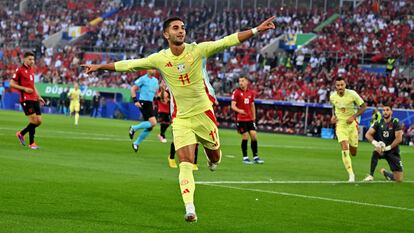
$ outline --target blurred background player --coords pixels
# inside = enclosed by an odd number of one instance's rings
[[[132,147],[135,152],[137,152],[139,148],[140,143],[147,137],[157,123],[153,106],[154,97],[159,87],[158,80],[154,75],[156,71],[152,70],[148,70],[146,74],[140,77],[136,80],[131,88],[131,97],[134,102],[135,106],[139,108],[142,114],[144,121],[136,125],[131,126],[129,130],[129,136],[132,141],[134,135],[137,130],[143,129],[143,130],[135,141],[133,142]],[[139,89],[139,98],[136,97],[137,92]]]
[[[62,114],[67,115],[68,113],[68,108],[70,101],[68,97],[68,88],[65,87],[61,93],[60,93],[59,97],[58,112]]]
[[[160,81],[160,88],[157,94],[156,102],[158,114],[158,121],[160,124],[160,133],[158,136],[159,140],[163,143],[167,142],[166,136],[165,138],[165,133],[167,129],[170,125],[171,124],[170,109],[170,99],[168,91],[166,90],[166,86],[164,81]]]
[[[10,86],[15,89],[20,90],[20,102],[25,114],[28,118],[29,122],[28,126],[22,130],[17,132],[16,135],[22,145],[25,146],[24,134],[29,133],[29,148],[34,149],[38,149],[38,147],[34,140],[35,136],[35,130],[42,122],[40,106],[40,103],[44,104],[45,102],[38,92],[34,84],[34,76],[33,67],[35,60],[34,53],[30,52],[25,52],[23,60],[23,64],[17,70],[10,82]]]
[[[188,222],[197,222],[194,200],[195,183],[193,172],[194,155],[197,142],[202,143],[208,160],[208,166],[211,171],[215,171],[221,159],[219,132],[217,125],[217,121],[212,108],[210,95],[205,79],[206,59],[211,56],[228,48],[244,42],[260,32],[276,28],[272,21],[276,18],[273,16],[264,21],[258,26],[252,29],[234,33],[219,40],[200,43],[185,43],[186,33],[184,21],[178,17],[172,17],[163,22],[163,35],[168,43],[168,48],[140,59],[127,60],[106,64],[82,64],[88,74],[97,70],[126,71],[132,71],[148,69],[156,69],[160,71],[170,90],[174,105],[172,114],[173,120],[173,134],[176,151],[180,161],[179,182],[182,197],[185,207],[184,219]]]
[[[342,150],[342,160],[349,176],[349,182],[355,182],[355,175],[352,168],[352,162],[349,155],[356,156],[358,144],[358,123],[357,118],[366,110],[366,106],[362,98],[354,91],[346,88],[346,83],[342,77],[338,77],[335,82],[336,91],[330,96],[330,101],[332,105],[332,116],[331,120],[332,124],[336,124],[336,134]],[[358,108],[357,112],[354,108]]]
[[[177,168],[177,165],[175,160],[175,156],[176,152],[174,142],[172,142],[170,146],[170,153],[168,157],[168,163],[170,168]],[[197,163],[198,155],[198,150],[199,144],[197,143],[195,151],[193,167],[193,170],[199,170],[198,167]]]
[[[94,117],[96,118],[100,113],[101,101],[101,97],[99,92],[97,90],[94,95],[92,99],[92,104],[91,104],[92,106],[91,115],[89,116]]]
[[[365,136],[370,143],[375,147],[375,149],[372,154],[371,161],[370,174],[363,181],[370,181],[374,180],[374,173],[379,159],[385,159],[388,163],[392,172],[387,171],[383,168],[381,169],[381,173],[387,180],[391,180],[399,182],[403,182],[403,167],[400,155],[399,145],[402,141],[403,132],[398,119],[392,117],[392,107],[386,104],[383,108],[383,119],[374,123],[374,124],[367,132]]]
[[[76,81],[74,84],[74,88],[69,91],[68,96],[70,100],[70,105],[69,107],[70,115],[71,117],[74,112],[75,124],[76,125],[78,125],[79,121],[80,102],[81,92],[79,88],[79,85]]]
[[[372,127],[373,126],[375,122],[379,122],[382,118],[381,114],[377,108],[376,107],[373,111],[372,116],[370,123],[370,127]]]
[[[242,135],[242,141],[241,146],[243,157],[243,164],[253,164],[253,162],[248,158],[247,147],[249,136],[251,140],[251,151],[252,149],[254,163],[261,164],[265,162],[259,158],[258,153],[258,147],[256,127],[255,120],[256,122],[256,112],[254,100],[255,100],[255,92],[249,89],[249,79],[245,76],[241,76],[239,79],[239,87],[233,92],[232,97],[231,106],[232,110],[236,112],[236,118],[237,128],[238,132]]]

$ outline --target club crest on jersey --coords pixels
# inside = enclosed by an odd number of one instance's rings
[[[177,66],[179,73],[184,73],[185,71],[185,65],[183,64],[178,64],[178,68]]]

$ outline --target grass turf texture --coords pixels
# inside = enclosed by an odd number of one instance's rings
[[[240,139],[235,130],[220,130],[223,154],[222,163],[216,172],[209,172],[204,155],[200,149],[199,171],[195,171],[195,181],[270,181],[266,183],[197,184],[195,201],[199,222],[187,223],[183,220],[184,210],[178,184],[178,170],[168,168],[167,159],[169,144],[161,144],[156,137],[159,131],[158,126],[141,145],[138,153],[133,153],[128,135],[128,127],[134,122],[126,121],[81,117],[79,126],[73,126],[74,118],[43,114],[44,124],[36,130],[36,141],[41,149],[31,150],[19,144],[14,132],[27,126],[27,118],[20,112],[0,111],[0,232],[412,232],[414,225],[414,183],[307,183],[276,183],[280,181],[347,181],[347,175],[341,160],[339,146],[336,141],[304,137],[259,133],[259,153],[265,161],[265,165],[245,165],[241,162]],[[372,145],[361,143],[357,157],[352,159],[358,181],[363,179],[369,170]],[[405,172],[405,180],[414,181],[414,149],[403,145],[401,149]],[[379,173],[379,167],[388,167],[385,161],[380,160],[375,177],[378,182],[384,179]],[[168,129],[169,141],[172,136]]]

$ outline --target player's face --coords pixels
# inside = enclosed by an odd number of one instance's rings
[[[74,89],[78,89],[79,85],[78,87],[78,83],[74,83]]]
[[[169,27],[168,28],[164,33],[164,37],[171,43],[178,46],[178,45],[182,45],[184,43],[186,34],[184,23],[181,21],[177,20],[171,22]]]
[[[153,70],[148,70],[147,73],[149,77],[153,77],[155,75],[155,71]]]
[[[28,56],[24,58],[24,64],[29,67],[30,67],[34,65],[34,60],[35,62],[34,56]]]
[[[239,84],[241,89],[246,89],[248,85],[248,80],[244,78],[239,78]]]
[[[386,106],[383,108],[383,111],[384,119],[389,119],[392,115],[392,111],[390,107]]]
[[[345,91],[346,85],[344,80],[339,80],[341,81],[336,81],[335,86],[336,90],[338,94],[343,95]]]

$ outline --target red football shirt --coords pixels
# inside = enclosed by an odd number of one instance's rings
[[[236,107],[240,109],[242,109],[247,113],[245,114],[241,114],[237,113],[237,121],[254,121],[253,116],[252,108],[252,104],[254,104],[255,96],[255,92],[249,89],[248,89],[244,91],[242,89],[238,88],[233,92],[232,97],[232,101],[236,101]]]
[[[34,73],[33,68],[26,67],[24,64],[17,69],[15,74],[13,76],[13,80],[19,85],[28,88],[30,88],[34,91],[31,93],[27,93],[23,91],[20,91],[20,102],[23,102],[27,100],[37,101],[38,100],[38,96],[35,90],[34,81]]]
[[[164,94],[168,96],[165,96],[165,99],[169,100],[165,103],[160,100],[157,100],[156,103],[158,107],[158,113],[168,113],[169,115],[170,111],[170,103],[168,90],[167,92],[166,90]]]

